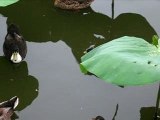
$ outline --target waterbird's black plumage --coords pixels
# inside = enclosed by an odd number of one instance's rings
[[[22,58],[22,60],[24,59],[27,53],[27,47],[26,42],[21,34],[20,35],[19,29],[16,25],[12,24],[10,25],[9,26],[7,30],[7,34],[5,38],[5,40],[3,46],[3,50],[4,54],[6,57],[6,58],[10,60],[12,55],[14,52],[18,52]]]

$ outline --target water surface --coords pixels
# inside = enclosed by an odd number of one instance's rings
[[[118,86],[106,83],[92,75],[85,75],[81,73],[79,68],[80,58],[87,47],[93,44],[97,46],[111,40],[125,35],[141,37],[150,42],[152,35],[160,33],[160,19],[156,12],[160,10],[158,6],[159,1],[155,0],[150,1],[148,0],[136,1],[122,0],[115,2],[115,10],[114,19],[111,18],[111,0],[95,0],[91,6],[91,8],[79,11],[64,11],[53,7],[52,0],[47,1],[41,0],[20,0],[19,2],[4,8],[0,8],[0,27],[1,25],[0,34],[0,80],[1,84],[0,100],[3,101],[15,95],[20,96],[20,104],[16,112],[19,117],[19,120],[41,120],[45,119],[68,120],[88,120],[98,115],[103,115],[106,119],[111,120],[116,110],[116,105],[119,104],[116,120],[150,120],[150,117],[154,110],[158,89],[158,83],[143,86],[129,87],[122,88]],[[18,65],[14,65],[7,61],[3,56],[2,46],[6,32],[7,24],[11,23],[16,23],[21,29],[22,34],[27,39],[28,53],[25,61]]]

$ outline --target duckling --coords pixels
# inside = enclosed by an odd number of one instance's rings
[[[85,8],[89,7],[94,0],[54,0],[54,5],[57,7],[59,7],[63,9],[74,10],[82,9]]]
[[[7,101],[3,101],[5,102],[0,103],[0,120],[12,120],[10,119],[14,112],[14,110],[17,106],[19,102],[19,98],[16,96]]]
[[[25,57],[27,53],[27,47],[26,42],[21,34],[20,35],[19,29],[16,25],[12,24],[10,25],[9,26],[7,30],[7,34],[5,38],[5,40],[3,46],[3,50],[5,57],[14,63],[20,63]]]
[[[96,118],[92,118],[92,120],[106,120],[101,116],[97,116]]]

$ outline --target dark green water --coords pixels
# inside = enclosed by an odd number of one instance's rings
[[[111,0],[95,0],[91,6],[91,8],[79,11],[64,11],[53,7],[52,0],[20,0],[19,2],[10,6],[4,8],[0,8],[0,46],[0,101],[6,100],[13,96],[17,95],[21,100],[16,113],[19,117],[19,120],[42,120],[46,119],[53,120],[89,120],[93,117],[100,115],[104,116],[107,120],[111,120],[115,112],[117,103],[119,105],[116,120],[151,120],[156,102],[158,87],[158,83],[142,86],[122,88],[102,81],[94,76],[84,75],[81,73],[79,68],[80,58],[87,47],[93,44],[97,46],[118,37],[126,35],[141,37],[150,42],[153,34],[160,34],[160,16],[156,14],[160,11],[159,5],[160,1],[154,0],[131,1],[127,0],[120,0],[115,2],[115,10],[114,19],[111,18]],[[7,24],[11,23],[16,23],[21,29],[22,34],[27,39],[28,53],[25,61],[17,65],[14,65],[7,61],[3,56],[2,45],[6,34]]]

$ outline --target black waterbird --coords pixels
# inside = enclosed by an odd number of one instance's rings
[[[14,63],[20,63],[25,57],[27,53],[27,47],[26,42],[21,34],[20,35],[19,29],[16,25],[13,24],[9,25],[9,26],[7,30],[7,34],[5,38],[5,40],[3,46],[3,51],[6,58],[10,60]]]

